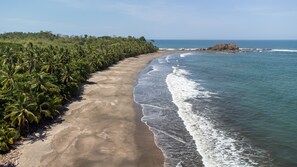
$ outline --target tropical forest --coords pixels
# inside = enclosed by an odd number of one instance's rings
[[[85,35],[79,36],[71,36],[55,34],[48,31],[43,31],[35,33],[12,32],[0,34],[0,134],[0,153],[5,153],[13,147],[14,143],[24,136],[32,132],[32,130],[59,116],[64,105],[80,94],[81,85],[86,82],[91,73],[105,69],[123,59],[146,53],[156,52],[158,48],[144,38],[107,36],[99,37]]]

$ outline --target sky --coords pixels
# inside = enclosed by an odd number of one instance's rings
[[[137,37],[144,36],[149,39],[256,39],[297,39],[297,0],[0,0],[0,33],[17,31],[26,32],[51,31],[56,34],[71,35],[83,35],[85,34],[97,36],[133,36]]]

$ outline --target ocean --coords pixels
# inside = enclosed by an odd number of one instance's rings
[[[143,116],[142,120],[150,129],[154,133],[157,146],[162,150],[165,158],[165,166],[176,167],[248,167],[252,166],[271,167],[292,167],[297,166],[297,41],[231,41],[187,40],[156,40],[154,44],[163,49],[183,49],[206,48],[218,43],[225,43],[236,42],[243,52],[237,53],[179,53],[163,56],[153,60],[139,75],[134,90],[135,102],[142,106]]]

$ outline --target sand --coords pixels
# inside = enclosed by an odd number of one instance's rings
[[[69,104],[68,109],[62,117],[63,121],[54,125],[41,136],[40,139],[35,141],[29,140],[25,142],[20,150],[22,153],[18,162],[18,167],[76,167],[131,167],[135,166],[142,167],[154,167],[163,166],[164,162],[163,155],[159,148],[155,145],[153,135],[146,125],[140,121],[141,116],[141,109],[134,102],[133,93],[133,89],[137,75],[152,59],[162,55],[170,54],[170,51],[159,51],[159,52],[126,59],[104,71],[94,73],[83,87],[81,98]]]

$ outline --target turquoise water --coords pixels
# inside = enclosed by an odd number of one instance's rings
[[[136,102],[142,105],[144,116],[142,120],[149,126],[154,133],[157,145],[161,148],[166,159],[165,166],[184,166],[188,167],[213,166],[266,166],[289,167],[297,166],[297,66],[297,41],[241,41],[240,48],[259,48],[259,50],[233,54],[214,54],[204,53],[174,54],[164,56],[153,61],[140,73],[134,94]],[[188,41],[188,45],[182,41],[166,42],[166,48],[190,48],[209,47],[210,43],[221,43],[218,41]]]
[[[216,92],[218,97],[220,97],[220,102],[215,101],[211,104],[219,108],[215,111],[217,121],[222,121],[221,123],[230,128],[235,127],[236,131],[248,139],[256,147],[264,149],[271,155],[272,161],[275,166],[297,166],[296,156],[297,157],[297,89],[297,53],[241,53],[237,54],[204,54],[192,55],[183,60],[181,65],[191,73],[188,77],[194,80],[203,80],[202,86],[212,92]]]

